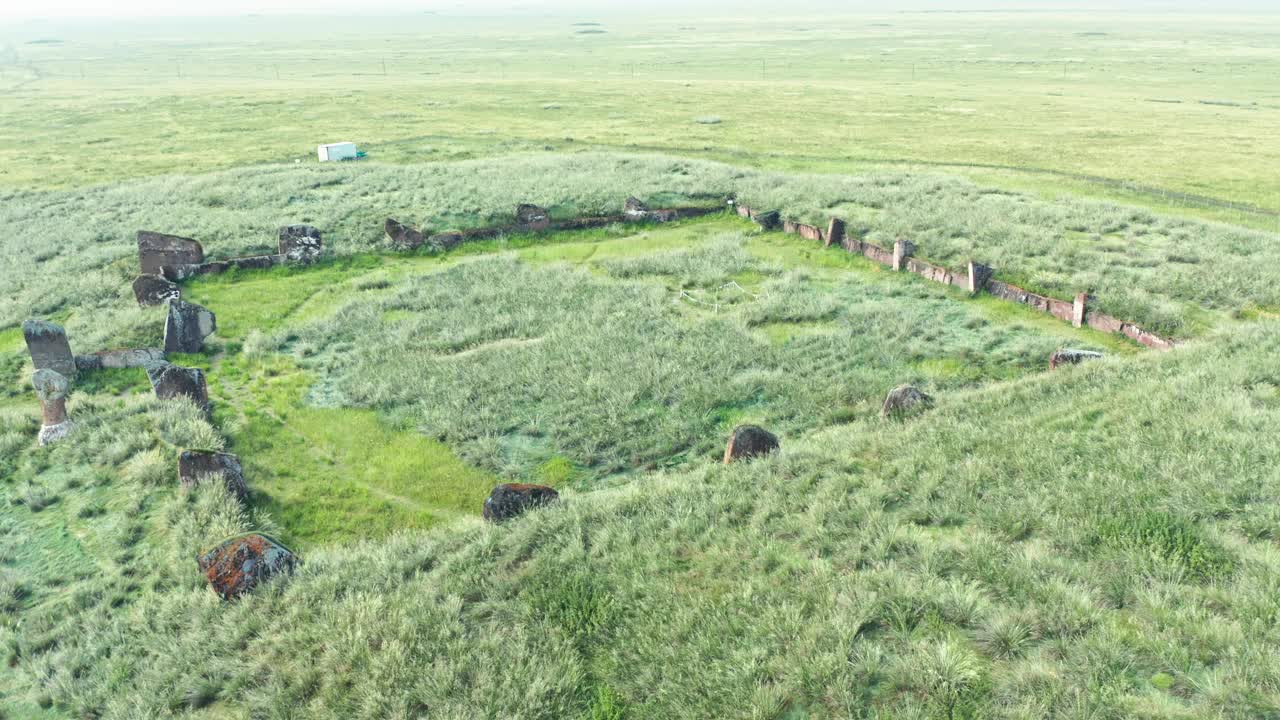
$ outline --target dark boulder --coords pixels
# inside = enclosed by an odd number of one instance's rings
[[[777,436],[758,426],[752,425],[742,425],[734,429],[725,450],[723,462],[728,464],[738,460],[744,460],[769,454],[779,449],[780,444]]]
[[[318,259],[322,251],[322,239],[320,231],[316,228],[308,225],[292,225],[281,227],[278,236],[279,240],[278,254],[284,256],[288,261],[298,263],[309,263]]]
[[[531,508],[538,507],[557,501],[559,496],[555,490],[549,487],[531,484],[503,484],[496,487],[484,502],[482,515],[486,521],[501,522],[517,516]]]
[[[529,231],[539,231],[548,229],[550,225],[549,213],[546,209],[532,204],[519,204],[516,211],[516,222],[520,230]]]
[[[387,218],[384,224],[385,232],[395,248],[401,250],[411,250],[422,246],[426,241],[426,237],[419,231],[409,227],[391,218]]]
[[[159,275],[173,279],[180,279],[186,276],[188,267],[201,264],[204,259],[204,250],[199,242],[189,238],[148,231],[137,231],[137,241],[141,273],[147,275]]]
[[[624,216],[630,220],[636,220],[645,219],[650,212],[648,207],[640,200],[633,196],[626,199],[624,206]]]
[[[228,492],[242,501],[248,496],[248,490],[239,458],[233,454],[221,452],[194,450],[184,450],[179,455],[178,466],[180,483],[185,488],[193,488],[203,481],[210,479],[215,479],[224,484]]]
[[[77,374],[77,366],[68,341],[64,328],[56,323],[40,320],[27,320],[22,323],[24,338],[35,370],[50,369],[70,380],[74,380]]]
[[[212,589],[224,600],[234,600],[252,591],[260,584],[276,576],[290,574],[301,561],[292,551],[274,539],[259,533],[249,533],[228,539],[197,557],[197,563]]]
[[[881,416],[886,419],[891,418],[903,417],[928,408],[932,406],[933,398],[910,385],[904,385],[893,389],[888,394],[882,406]]]
[[[133,282],[132,286],[135,298],[139,305],[144,307],[163,305],[167,300],[180,298],[180,290],[178,285],[159,275],[140,275]]]
[[[153,364],[145,368],[157,399],[164,400],[182,398],[188,399],[203,409],[208,409],[208,396],[206,380],[203,371],[197,368],[185,368],[165,362]]]
[[[1074,365],[1089,361],[1101,359],[1105,356],[1099,352],[1075,349],[1061,349],[1051,354],[1049,365],[1051,370],[1055,370],[1059,367],[1065,365]]]
[[[216,315],[201,306],[178,299],[168,301],[168,314],[164,334],[164,352],[193,353],[200,352],[204,346],[204,339],[216,331]]]

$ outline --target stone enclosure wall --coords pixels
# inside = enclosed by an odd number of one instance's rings
[[[777,211],[757,211],[740,203],[736,208],[738,216],[751,219],[767,229],[781,225],[782,231],[823,243],[827,246],[838,245],[849,252],[860,254],[872,261],[899,271],[911,272],[936,282],[962,288],[973,294],[984,291],[1007,301],[1019,303],[1052,315],[1077,327],[1087,326],[1104,332],[1121,334],[1142,345],[1159,350],[1170,350],[1176,345],[1173,341],[1143,329],[1132,323],[1121,320],[1089,308],[1089,295],[1081,291],[1070,301],[1043,296],[993,278],[991,267],[970,260],[965,273],[959,273],[914,257],[915,246],[909,240],[899,239],[892,248],[884,248],[846,233],[846,223],[834,217],[825,232],[818,227],[790,220],[780,220]]]

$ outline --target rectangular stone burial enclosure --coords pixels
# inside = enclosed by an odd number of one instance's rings
[[[1088,308],[1088,293],[1079,293],[1070,301],[1043,296],[993,278],[991,268],[971,260],[967,265],[967,273],[958,273],[914,257],[915,247],[909,240],[898,239],[892,248],[884,248],[849,235],[844,220],[832,218],[825,233],[820,228],[791,220],[781,220],[782,231],[821,242],[826,246],[837,245],[852,253],[860,254],[872,261],[899,271],[911,272],[938,283],[956,286],[974,294],[985,291],[1004,300],[1019,303],[1052,315],[1077,327],[1087,326],[1104,332],[1121,334],[1146,347],[1161,350],[1171,350],[1175,342],[1125,321]],[[778,211],[759,212],[739,203],[735,210],[740,217],[751,219],[768,230],[779,223]]]

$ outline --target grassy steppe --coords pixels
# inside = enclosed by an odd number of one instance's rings
[[[191,561],[192,547],[236,529],[262,524],[213,487],[191,494],[175,492],[168,460],[175,448],[217,437],[186,409],[144,401],[82,398],[71,410],[85,424],[76,442],[36,451],[30,416],[5,414],[8,509],[3,519],[3,645],[13,668],[6,700],[21,713],[51,703],[67,715],[120,717],[202,711],[209,716],[406,717],[1203,717],[1260,718],[1280,713],[1277,622],[1276,487],[1280,327],[1268,322],[1170,354],[1147,354],[941,395],[935,411],[903,424],[863,416],[806,437],[786,437],[781,455],[730,468],[708,463],[637,477],[620,488],[568,494],[566,503],[496,529],[470,519],[440,529],[312,550],[298,575],[229,606],[207,592]]]
[[[33,22],[0,30],[0,457],[0,718],[713,718],[1280,718],[1280,360],[1277,151],[1280,54],[1276,18],[993,13],[696,20],[622,17],[577,18],[229,19],[179,39],[164,21],[123,29]],[[76,351],[158,344],[163,310],[136,308],[127,286],[137,271],[133,232],[144,227],[198,237],[214,258],[270,250],[279,224],[319,225],[331,255],[318,265],[199,279],[183,291],[219,315],[207,352],[173,359],[208,369],[215,412],[153,400],[138,370],[82,376],[69,407],[80,428],[70,441],[42,449],[19,322],[38,315],[66,324]],[[613,211],[632,193],[658,205],[739,200],[820,224],[833,214],[876,243],[910,236],[935,263],[991,262],[1002,278],[1061,298],[1089,288],[1101,310],[1189,341],[1175,353],[1158,354],[988,297],[975,298],[725,216],[657,228],[616,227],[574,235],[509,237],[440,254],[389,255],[380,227],[388,215],[437,231],[506,222],[516,201],[540,202],[559,217]],[[279,535],[304,553],[299,573],[229,605],[210,594],[192,559],[208,543],[251,528]],[[174,455],[191,446],[239,452],[253,492],[247,510],[217,487],[177,488]],[[504,478],[556,484],[566,501],[495,528],[477,518],[484,493]],[[715,459],[730,426],[759,421],[782,434],[781,453],[726,468]],[[887,388],[910,380],[936,396],[935,409],[904,421],[880,421],[877,404]],[[376,160],[327,168],[312,164],[317,142],[357,140]],[[1107,360],[1045,374],[1047,352],[1064,345],[1106,349]]]
[[[903,13],[713,18],[649,17],[599,7],[606,34],[581,35],[573,17],[466,18],[430,15],[389,18],[243,18],[202,21],[198,30],[157,21],[104,28],[93,23],[27,23],[1,28],[0,183],[11,188],[79,187],[135,177],[314,159],[315,144],[347,139],[357,141],[379,161],[410,163],[550,151],[659,151],[782,170],[953,172],[998,186],[1053,195],[1071,191],[1169,209],[1190,203],[1194,212],[1276,230],[1280,217],[1229,209],[1246,204],[1280,212],[1280,188],[1272,170],[1280,161],[1274,138],[1280,130],[1280,22],[1275,17],[1061,12]],[[1169,193],[1193,194],[1208,202],[1178,200]]]

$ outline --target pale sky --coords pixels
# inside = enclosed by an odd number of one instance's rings
[[[23,18],[232,16],[250,13],[275,14],[373,14],[438,11],[452,15],[471,14],[522,14],[558,11],[590,11],[600,14],[679,12],[685,14],[702,10],[713,12],[774,9],[790,16],[805,11],[895,12],[899,10],[954,9],[979,9],[1028,10],[1042,9],[1134,11],[1183,10],[1202,12],[1275,12],[1280,9],[1280,0],[897,0],[679,0],[427,0],[0,0],[0,18],[12,19]]]

